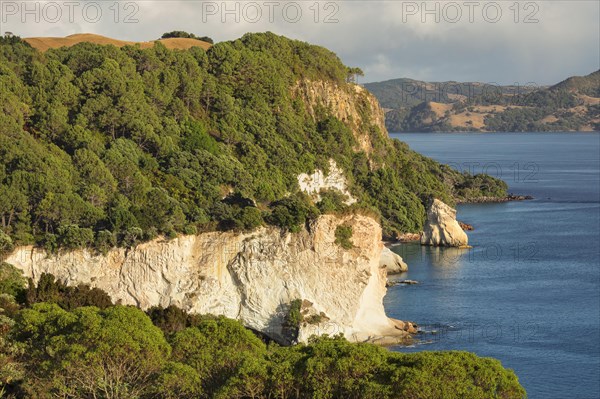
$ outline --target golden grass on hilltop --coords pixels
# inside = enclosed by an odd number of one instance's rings
[[[436,115],[439,119],[440,118],[444,116],[446,111],[448,111],[452,110],[453,106],[452,104],[439,103],[435,102],[430,102],[429,105],[431,109]]]
[[[587,105],[596,105],[600,104],[600,98],[593,97],[583,94],[578,94],[578,98],[583,101],[584,104]]]
[[[462,113],[451,115],[448,120],[448,121],[452,127],[468,128],[472,128],[483,129],[485,126],[484,120],[486,115],[485,114],[469,112],[460,112]]]
[[[114,39],[99,35],[93,34],[87,34],[76,34],[61,38],[57,37],[41,37],[25,38],[24,40],[37,50],[44,52],[51,48],[69,47],[82,42],[88,42],[103,45],[113,45],[118,47],[122,47],[128,45],[138,45],[142,48],[148,48],[153,47],[156,41],[142,42],[125,41]],[[200,47],[206,50],[211,47],[211,44],[200,40],[187,38],[170,38],[157,40],[170,49],[188,49],[192,47]]]

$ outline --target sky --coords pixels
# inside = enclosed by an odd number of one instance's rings
[[[573,75],[586,75],[600,68],[600,0],[492,1],[306,1],[279,1],[275,0],[241,1],[166,0],[130,1],[99,0],[93,1],[0,1],[0,32],[9,31],[22,37],[53,36],[61,37],[77,33],[95,33],[123,40],[144,41],[156,39],[167,31],[182,30],[213,38],[216,42],[240,38],[244,33],[268,31],[327,47],[336,53],[346,65],[361,67],[365,73],[361,83],[385,80],[403,77],[429,81],[475,81],[500,84],[539,85],[553,84]]]

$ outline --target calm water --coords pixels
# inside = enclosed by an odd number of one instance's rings
[[[396,138],[406,142],[416,151],[457,167],[477,173],[484,171],[505,180],[513,193],[534,195],[534,201],[458,206],[458,219],[473,225],[476,229],[468,234],[473,250],[428,249],[415,245],[404,245],[393,248],[408,262],[410,270],[399,277],[420,281],[420,285],[389,288],[384,304],[390,316],[418,322],[428,332],[421,336],[423,342],[411,348],[395,348],[402,351],[461,349],[500,359],[504,366],[514,369],[531,399],[565,398],[592,399],[600,398],[600,144],[600,134],[545,133],[527,134],[497,133],[493,134],[391,134]]]

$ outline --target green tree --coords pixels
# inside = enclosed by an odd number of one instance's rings
[[[25,295],[26,303],[30,306],[36,303],[45,302],[54,303],[67,310],[72,310],[79,307],[86,306],[94,306],[101,309],[105,309],[113,305],[111,298],[107,293],[97,288],[92,288],[88,285],[82,284],[75,286],[68,286],[62,282],[55,279],[52,274],[43,273],[36,285],[30,278]]]
[[[185,364],[170,361],[165,363],[153,385],[153,390],[159,398],[170,399],[194,399],[203,397],[202,383],[202,379],[195,369]]]
[[[90,246],[94,241],[94,234],[92,229],[86,228],[81,228],[76,225],[61,225],[57,230],[58,241],[61,247],[68,249],[84,248]]]
[[[260,373],[263,368],[255,363],[247,363],[254,359],[262,359],[266,353],[266,346],[248,330],[242,327],[238,322],[221,317],[207,318],[194,327],[187,328],[175,334],[172,341],[173,353],[173,360],[186,364],[196,370],[202,381],[203,390],[210,395],[217,394],[222,387],[228,385],[227,391],[250,389],[250,387],[243,388],[243,376],[253,374],[252,381],[257,377],[253,373]],[[228,381],[233,378],[237,379],[234,381]]]
[[[27,371],[27,390],[36,397],[42,398],[58,396],[69,397],[129,398],[143,396],[151,391],[152,383],[169,357],[170,348],[160,330],[153,325],[148,317],[140,310],[130,307],[116,306],[103,310],[92,307],[79,308],[69,312],[55,305],[41,303],[22,311],[16,319],[15,338],[26,346],[25,356],[30,366]]]
[[[268,221],[273,224],[281,227],[287,229],[292,232],[298,232],[308,220],[318,216],[318,209],[311,204],[309,199],[303,195],[296,195],[298,196],[285,198],[273,204],[271,213],[268,218]]]
[[[0,256],[10,252],[13,248],[13,242],[10,236],[6,234],[2,231],[0,229]]]
[[[290,302],[283,324],[284,331],[290,338],[290,342],[293,342],[297,339],[300,326],[304,318],[301,312],[302,308],[302,299],[295,299]]]
[[[173,31],[165,33],[161,36],[161,39],[172,38],[191,38],[201,40],[212,44],[214,43],[212,39],[211,38],[206,36],[200,37],[192,33],[190,33],[183,31]]]
[[[23,276],[22,271],[7,263],[0,262],[0,294],[5,294],[20,301],[24,300],[27,284],[27,279]]]

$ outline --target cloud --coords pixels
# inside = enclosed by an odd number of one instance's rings
[[[575,74],[586,74],[600,68],[600,29],[597,18],[600,12],[598,1],[555,1],[519,2],[518,12],[513,2],[421,1],[253,1],[162,1],[134,2],[92,1],[78,1],[70,19],[67,1],[26,2],[16,1],[1,1],[1,29],[26,37],[39,36],[61,36],[82,32],[91,32],[126,40],[152,40],[169,30],[184,30],[213,37],[217,41],[236,39],[247,32],[269,31],[325,46],[336,52],[346,64],[363,68],[366,82],[404,77],[437,81],[455,80],[506,83],[526,83],[551,84]],[[50,22],[52,7],[57,4],[62,12],[61,18]],[[98,6],[103,11],[98,21],[92,18]]]

